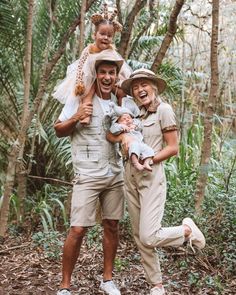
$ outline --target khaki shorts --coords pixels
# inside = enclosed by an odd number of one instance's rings
[[[97,201],[100,200],[101,207],[102,219],[117,220],[121,219],[123,217],[124,209],[124,188],[123,173],[122,173],[111,176],[105,177],[97,177],[97,178],[84,175],[79,175],[74,179],[74,183],[72,196],[71,213],[71,226],[84,226],[82,227],[92,226],[96,224],[96,211]]]

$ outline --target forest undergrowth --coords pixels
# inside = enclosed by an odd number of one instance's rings
[[[193,252],[188,245],[176,249],[172,248],[158,249],[158,253],[160,257],[164,283],[168,294],[236,294],[236,275],[235,271],[236,253],[236,193],[235,140],[230,138],[222,144],[219,136],[215,132],[212,157],[208,170],[209,179],[201,214],[196,216],[194,205],[195,201],[194,197],[195,185],[198,169],[202,134],[202,130],[198,125],[191,128],[186,136],[186,140],[180,144],[179,156],[165,163],[168,186],[168,194],[163,222],[163,226],[180,224],[185,216],[193,217],[206,236],[206,247],[201,251]],[[25,201],[25,220],[21,225],[17,220],[19,208],[19,201],[15,193],[11,198],[11,210],[8,234],[4,242],[0,247],[1,264],[0,269],[0,294],[55,294],[60,281],[61,258],[62,248],[68,226],[68,215],[70,187],[61,187],[50,184],[45,184],[38,190],[32,191]],[[147,294],[150,287],[146,282],[141,264],[140,257],[132,237],[128,212],[126,212],[120,227],[120,243],[117,257],[115,262],[114,277],[121,288],[122,294]],[[97,225],[89,231],[84,244],[80,258],[73,276],[72,289],[76,295],[79,289],[81,294],[102,294],[99,290],[99,282],[102,272],[102,246],[101,242],[102,232],[101,226]]]

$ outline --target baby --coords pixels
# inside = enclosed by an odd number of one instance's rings
[[[151,148],[143,142],[143,137],[141,131],[142,130],[141,121],[135,118],[133,114],[128,108],[116,106],[114,103],[110,103],[112,111],[111,113],[113,121],[110,128],[110,132],[114,135],[118,135],[125,132],[128,136],[128,150],[129,158],[133,166],[139,171],[147,170],[152,171],[151,165],[153,164],[152,158],[154,157],[154,152],[152,148]]]

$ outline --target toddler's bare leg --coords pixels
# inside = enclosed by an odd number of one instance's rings
[[[95,92],[95,89],[93,84],[90,90],[87,95],[83,97],[80,99],[80,103],[91,103],[92,105],[93,101],[93,96]],[[85,124],[90,124],[91,118],[91,116],[89,116],[80,121],[80,123]]]
[[[132,164],[137,170],[142,171],[144,170],[144,166],[140,163],[139,162],[137,155],[133,153],[130,158]]]
[[[145,170],[152,171],[152,167],[150,165],[154,164],[153,163],[152,158],[148,158],[144,159],[144,161],[143,166]]]

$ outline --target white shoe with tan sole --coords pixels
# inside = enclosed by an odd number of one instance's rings
[[[192,246],[193,245],[197,247],[198,249],[202,249],[204,248],[206,243],[204,235],[191,218],[184,218],[182,222],[183,225],[187,225],[191,230],[192,231],[188,239],[190,243],[190,245],[194,252],[196,252],[195,251]]]
[[[155,287],[151,289],[150,294],[151,295],[162,295],[166,294],[164,288],[165,287],[158,288],[160,287]]]

